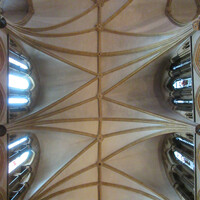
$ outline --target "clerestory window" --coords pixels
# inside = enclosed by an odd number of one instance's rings
[[[18,113],[25,111],[27,111],[31,103],[31,97],[32,91],[34,88],[34,82],[30,75],[31,73],[31,66],[27,59],[23,56],[16,53],[10,50],[9,53],[9,75],[8,79],[9,93],[8,102],[10,114],[11,119]]]
[[[11,135],[10,137],[10,141],[8,145],[9,156],[8,171],[8,181],[9,189],[8,191],[10,200],[16,200],[20,198],[25,195],[26,192],[34,177],[34,174],[38,164],[39,156],[39,145],[37,139],[33,134],[29,134],[20,136],[16,135]]]
[[[188,133],[184,134],[177,133],[166,136],[163,146],[163,159],[166,172],[168,177],[171,184],[179,195],[180,195],[181,199],[186,200],[194,199],[194,176],[195,172],[194,151],[194,146],[193,135],[189,135]]]

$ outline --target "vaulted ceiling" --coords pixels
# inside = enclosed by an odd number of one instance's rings
[[[23,132],[30,132],[36,135],[40,144],[40,161],[34,181],[24,199],[56,199],[108,200],[141,199],[171,199],[175,200],[179,198],[167,179],[161,157],[163,136],[175,132],[194,132],[194,124],[171,109],[164,96],[163,77],[166,68],[169,64],[169,59],[176,51],[179,45],[194,32],[191,22],[198,16],[199,1],[177,0],[66,0],[34,0],[25,3],[18,9],[17,16],[21,18],[20,22],[13,21],[14,16],[5,12],[8,24],[6,28],[7,33],[21,46],[28,57],[35,71],[35,82],[38,89],[37,97],[34,98],[34,107],[23,117],[6,124],[9,134],[19,134]],[[11,9],[17,9],[18,1]],[[9,12],[9,0],[6,5]]]

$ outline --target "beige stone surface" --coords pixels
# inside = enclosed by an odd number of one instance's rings
[[[38,74],[40,92],[35,105],[31,111],[24,116],[25,122],[29,123],[27,130],[22,127],[20,131],[30,131],[38,137],[41,149],[38,170],[34,181],[24,199],[48,199],[61,200],[66,199],[97,200],[116,200],[135,199],[139,200],[160,199],[175,200],[179,199],[166,177],[161,157],[162,147],[162,141],[165,134],[176,132],[194,132],[194,123],[185,119],[173,111],[164,99],[162,81],[163,71],[169,64],[169,58],[174,52],[179,44],[192,34],[192,20],[196,6],[195,2],[190,3],[186,0],[173,2],[173,12],[178,14],[173,16],[187,24],[180,28],[165,15],[166,0],[108,0],[101,6],[94,6],[96,1],[86,0],[33,0],[34,13],[26,25],[20,26],[10,23],[8,31],[20,44],[30,57],[34,67]],[[68,21],[91,8],[90,12],[75,20]],[[91,32],[80,34],[76,33],[87,29],[91,29]],[[97,24],[104,25],[102,30],[96,28]],[[73,32],[73,36],[66,35]],[[61,37],[62,33],[68,33]]]

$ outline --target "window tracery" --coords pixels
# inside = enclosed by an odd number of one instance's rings
[[[34,178],[38,166],[40,151],[39,143],[36,136],[34,134],[19,132],[15,132],[9,134],[8,153],[8,196],[10,200],[22,199],[26,193]],[[15,120],[16,117],[22,116],[27,113],[27,111],[31,110],[32,103],[36,96],[35,91],[35,83],[36,79],[35,72],[32,67],[27,56],[22,55],[23,50],[19,48],[21,48],[14,40],[10,39],[9,61],[8,84],[8,98],[9,120]]]
[[[194,148],[193,135],[191,139],[187,134],[182,135],[184,134],[174,133],[176,134],[171,134],[165,138],[164,144],[163,147],[163,159],[165,167],[166,172],[171,183],[171,184],[183,200],[189,200],[194,199],[194,174],[195,169],[194,156]]]
[[[32,92],[35,88],[35,84],[33,79],[31,76],[32,71],[30,63],[26,57],[20,54],[16,51],[16,52],[12,49],[10,49],[9,54],[9,74],[8,78],[9,94],[8,102],[10,115],[10,119],[14,118],[23,112],[25,112],[29,110],[30,105],[32,102]]]
[[[166,86],[168,94],[168,98],[169,102],[173,109],[183,115],[187,118],[193,119],[193,95],[192,88],[193,90],[192,75],[191,57],[190,53],[191,49],[190,40],[185,41],[182,45],[177,51],[175,56],[171,58],[170,62],[171,62],[168,73],[168,77],[166,81]]]
[[[8,174],[9,180],[8,178],[9,184],[8,182],[9,188],[9,199],[12,200],[16,200],[25,195],[26,192],[28,188],[34,177],[35,171],[36,171],[39,159],[39,144],[35,135],[31,134],[26,134],[22,135],[11,135],[10,137],[10,141],[8,146],[9,152],[9,157]]]

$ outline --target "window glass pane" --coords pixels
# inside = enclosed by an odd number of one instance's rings
[[[8,149],[11,149],[26,141],[29,139],[26,137],[24,137],[20,139],[15,141],[15,142],[12,143],[8,145]]]
[[[27,70],[28,68],[28,66],[20,62],[19,62],[13,58],[9,57],[9,62],[23,69]]]
[[[185,157],[177,151],[175,151],[174,154],[177,159],[185,165],[189,167],[190,169],[194,170],[195,167],[193,162]]]
[[[10,173],[18,167],[27,160],[30,152],[28,151],[26,152],[25,152],[18,157],[16,159],[9,163],[9,167],[8,172]]]
[[[187,61],[184,63],[178,64],[180,65],[173,66],[173,68],[171,69],[175,70],[179,68],[183,67],[183,66],[191,63],[190,59],[189,61]]]
[[[10,74],[9,75],[9,87],[20,89],[28,89],[29,87],[29,83],[27,79],[23,77],[18,76]]]
[[[174,102],[176,104],[192,104],[194,102],[191,100],[180,100],[174,99],[173,103]]]
[[[8,103],[13,105],[17,104],[15,105],[22,105],[28,103],[29,99],[28,101],[28,98],[22,97],[11,97],[8,99]]]
[[[193,146],[194,146],[194,144],[182,138],[178,137],[176,137],[176,140],[178,140],[185,143],[186,144]]]
[[[175,89],[178,89],[190,87],[192,86],[192,79],[191,78],[188,78],[184,79],[179,79],[174,81],[173,86]]]

